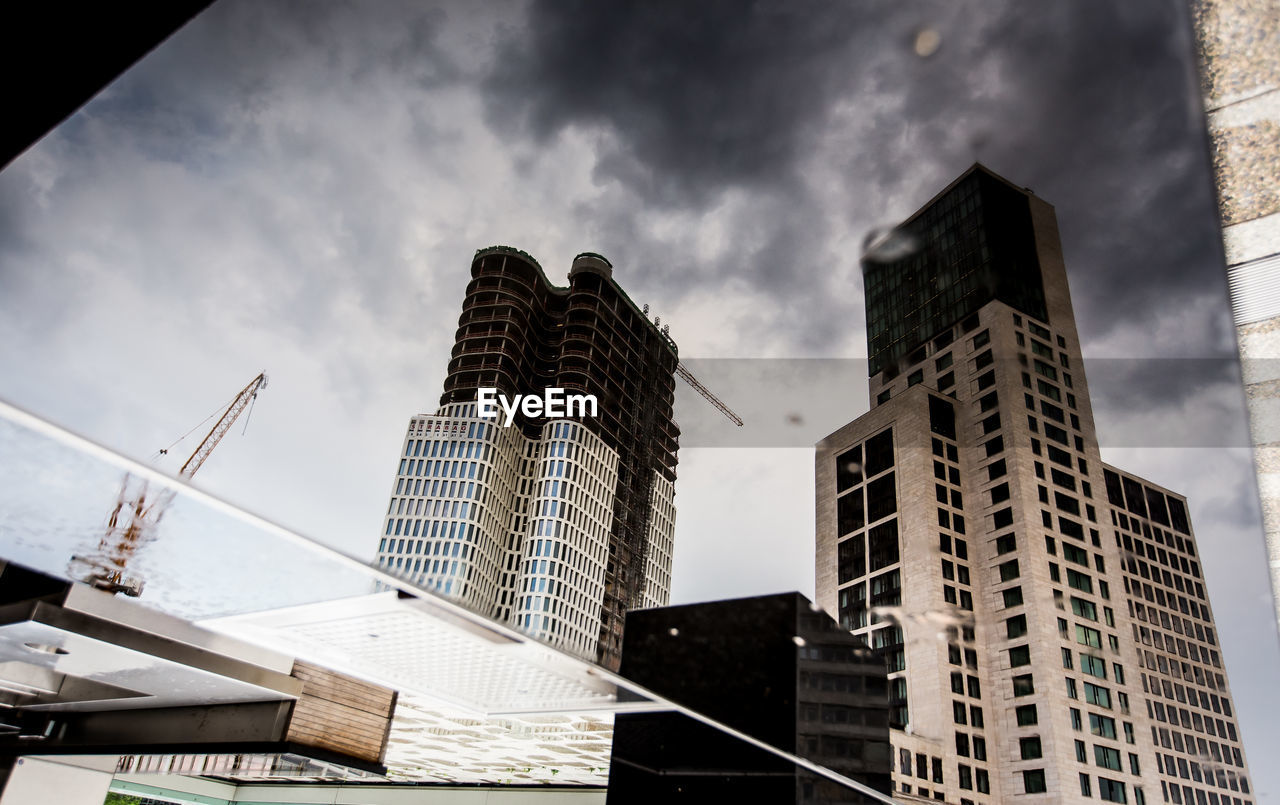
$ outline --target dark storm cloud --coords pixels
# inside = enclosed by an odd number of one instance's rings
[[[1016,101],[1002,115],[1009,124],[992,126],[982,150],[1013,180],[1028,185],[1057,207],[1082,334],[1097,341],[1116,325],[1147,323],[1161,313],[1212,298],[1217,310],[1196,323],[1214,330],[1195,334],[1214,352],[1225,344],[1225,286],[1204,126],[1192,62],[1193,52],[1185,9],[1174,2],[1131,4],[1077,4],[1009,13],[991,31],[992,40],[1014,43],[1009,59],[1018,66],[1008,96]]]
[[[1098,358],[1085,362],[1101,447],[1247,447],[1250,443],[1238,364],[1234,357],[1216,358]]]
[[[527,27],[501,46],[489,82],[491,120],[498,126],[525,125],[542,140],[574,122],[605,124],[619,133],[623,150],[604,155],[600,169],[631,182],[645,197],[671,203],[704,201],[726,183],[771,183],[789,166],[805,143],[804,133],[822,120],[834,94],[859,77],[832,68],[848,61],[860,38],[871,35],[881,14],[853,4],[790,4],[717,0],[693,3],[628,1],[606,3],[552,0],[531,5]]]
[[[915,4],[909,9],[877,4],[593,3],[534,2],[525,23],[501,43],[487,85],[490,124],[508,133],[530,132],[542,141],[573,125],[601,126],[613,135],[597,153],[596,173],[620,182],[651,206],[681,208],[694,215],[714,208],[724,190],[739,187],[776,201],[774,212],[742,225],[773,245],[698,266],[678,254],[659,261],[679,288],[746,274],[765,292],[787,288],[810,313],[796,344],[822,343],[831,330],[861,317],[857,298],[835,298],[811,281],[803,291],[795,264],[815,265],[832,233],[821,199],[800,185],[796,172],[828,136],[845,145],[830,164],[834,182],[843,177],[858,187],[844,196],[843,223],[866,230],[914,209],[976,159],[984,162],[1057,206],[1085,341],[1101,342],[1117,328],[1142,327],[1169,310],[1199,306],[1200,314],[1183,329],[1196,332],[1170,350],[1212,355],[1228,344],[1218,234],[1186,13],[1178,3],[1163,1],[1125,4],[1090,2],[1030,8],[1019,4]],[[942,37],[939,53],[922,60],[910,48],[914,33],[928,26]],[[851,121],[833,122],[832,110],[843,103],[856,110]],[[632,211],[599,229],[623,233]],[[646,257],[664,253],[662,244],[649,242]],[[1133,354],[1150,354],[1153,345],[1135,345]]]

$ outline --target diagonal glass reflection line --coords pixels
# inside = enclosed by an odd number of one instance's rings
[[[900,801],[805,758],[795,755],[648,690],[615,673],[549,645],[544,644],[502,624],[482,617],[437,594],[334,548],[322,544],[291,529],[192,485],[186,480],[154,468],[0,397],[0,416],[22,427],[150,481],[179,490],[184,495],[214,510],[365,574],[394,588],[410,589],[451,615],[505,636],[517,643],[536,645],[539,649],[558,653],[566,662],[582,666],[587,672],[663,707],[691,718],[721,732],[888,805],[904,805]]]

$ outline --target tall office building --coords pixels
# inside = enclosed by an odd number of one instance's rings
[[[1241,805],[1254,800],[1184,498],[1101,462],[1053,207],[976,164],[910,218],[864,260],[872,410],[822,440],[817,451],[817,596],[820,604],[888,657],[895,790],[900,797],[970,804],[1015,801],[1173,803],[1177,805]]]
[[[677,345],[649,320],[612,278],[612,265],[598,254],[581,254],[572,262],[568,287],[553,287],[534,258],[513,248],[493,247],[476,252],[439,410],[410,418],[377,553],[382,566],[572,653],[617,667],[625,612],[632,608],[662,606],[668,603],[675,509],[674,490],[678,429],[672,416]],[[478,416],[477,390],[486,386],[511,399],[517,394],[542,396],[550,387],[597,398],[596,410],[556,419],[517,413],[513,423]]]

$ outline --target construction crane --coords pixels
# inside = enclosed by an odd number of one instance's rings
[[[726,417],[740,427],[744,424],[743,420],[726,405],[700,383],[682,363],[678,363],[676,367],[676,373],[687,383]]]
[[[153,538],[161,519],[175,498],[176,490],[167,486],[157,494],[149,495],[148,485],[144,480],[135,494],[130,492],[133,479],[131,473],[126,473],[103,535],[94,554],[73,556],[68,571],[73,578],[105,591],[137,598],[141,594],[144,582],[138,578],[126,576],[127,565],[141,547]],[[179,478],[189,479],[196,473],[244,410],[255,400],[258,392],[266,387],[268,379],[265,373],[260,373],[229,404],[214,425],[179,471]],[[161,449],[158,454],[165,455],[169,449]]]
[[[676,369],[678,375],[705,399],[730,420],[740,427],[744,424],[742,419],[703,385],[696,378],[682,363],[678,363]],[[655,317],[653,324],[655,328],[660,328],[661,335],[670,342],[670,325],[661,326],[661,317]],[[647,317],[650,312],[650,305],[646,302],[642,307],[642,313]]]

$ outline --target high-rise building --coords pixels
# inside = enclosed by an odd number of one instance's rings
[[[678,429],[672,416],[677,347],[614,281],[610,262],[590,252],[574,258],[567,287],[552,286],[534,258],[513,248],[493,247],[476,252],[438,411],[410,418],[377,553],[381,565],[568,651],[616,668],[626,610],[668,603],[675,510],[674,491]],[[488,387],[513,400],[517,394],[543,397],[549,389],[563,389],[566,395],[594,395],[596,405],[559,418],[532,415],[521,408],[508,428],[501,409],[496,419],[479,416],[477,390]]]
[[[1241,805],[1254,799],[1184,498],[1101,462],[1053,207],[976,164],[870,251],[863,262],[867,308],[871,410],[820,442],[817,452],[817,599],[845,626],[887,654],[896,795],[960,803],[1015,801],[1173,803],[1177,805]]]

